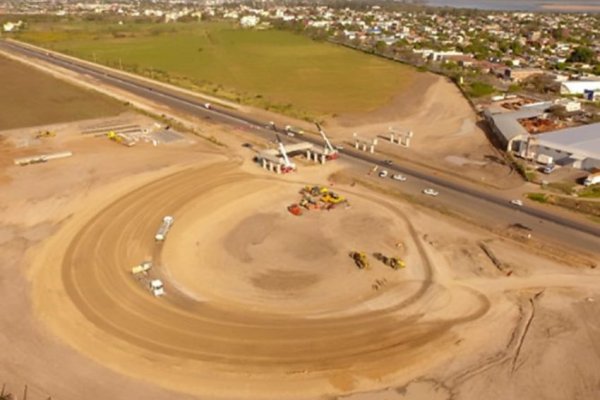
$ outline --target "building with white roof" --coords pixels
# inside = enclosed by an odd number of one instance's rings
[[[587,80],[585,81],[567,81],[561,83],[560,93],[563,95],[583,95],[587,91],[600,91],[600,80]]]
[[[543,118],[553,103],[547,102],[530,105],[514,112],[494,114],[491,110],[486,110],[484,114],[501,146],[506,150],[526,159],[537,160],[541,156],[551,157],[555,164],[588,170],[600,168],[600,123],[586,125],[538,134],[531,134],[521,125],[520,120],[534,118]]]

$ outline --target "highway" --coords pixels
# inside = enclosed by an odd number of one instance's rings
[[[600,247],[600,226],[568,218],[537,207],[525,205],[521,207],[510,206],[508,199],[492,191],[486,191],[471,185],[431,174],[407,165],[386,165],[378,156],[350,149],[343,149],[344,160],[355,165],[378,165],[393,173],[401,173],[425,186],[432,186],[442,192],[436,200],[448,207],[467,214],[472,218],[490,220],[494,218],[506,225],[518,223],[531,227],[538,236],[560,242],[571,247],[597,254]],[[274,131],[285,134],[281,128],[269,129],[267,121],[260,121],[240,112],[222,107],[205,108],[203,101],[177,93],[159,85],[154,85],[146,81],[140,80],[99,67],[93,67],[88,63],[78,62],[42,51],[33,50],[15,43],[2,41],[0,45],[0,49],[50,63],[81,74],[88,75],[103,83],[166,106],[183,113],[208,118],[217,122],[252,128],[250,132],[262,138],[272,140]],[[304,134],[301,139],[286,137],[286,141],[305,141],[322,146],[321,140]]]

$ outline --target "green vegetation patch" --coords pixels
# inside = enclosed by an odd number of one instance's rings
[[[71,22],[59,24],[30,24],[29,30],[19,34],[19,39],[89,60],[98,62],[245,104],[249,104],[303,118],[335,114],[371,111],[386,104],[392,97],[406,88],[415,70],[403,65],[330,44],[317,42],[293,33],[275,30],[243,30],[223,22],[203,22],[167,24],[130,22],[126,24],[86,22]]]
[[[486,83],[480,82],[474,82],[469,85],[468,90],[468,94],[472,97],[482,97],[492,95],[496,91],[493,86]]]
[[[528,193],[527,196],[529,199],[538,202],[543,203],[547,203],[548,201],[548,197],[546,194],[542,193]]]
[[[77,120],[116,115],[125,111],[126,107],[117,101],[92,91],[83,89],[52,77],[47,74],[7,58],[0,57],[0,86],[2,95],[0,99],[0,130],[73,121]]]
[[[570,197],[553,195],[541,193],[528,193],[527,196],[530,200],[536,201],[541,203],[554,205],[594,217],[600,217],[600,202],[591,200],[583,200],[579,198]]]
[[[587,198],[600,198],[600,184],[594,184],[596,185],[589,186],[584,188],[577,193],[578,197]]]

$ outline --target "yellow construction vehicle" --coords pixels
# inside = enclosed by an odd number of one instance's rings
[[[333,192],[329,191],[322,195],[321,200],[326,203],[333,204],[337,204],[345,202],[347,200],[342,196],[338,195]]]
[[[107,137],[111,140],[115,141],[117,143],[130,147],[134,145],[135,143],[136,142],[127,135],[122,133],[117,133],[113,131],[111,131],[107,133]]]
[[[45,138],[55,137],[56,135],[56,133],[55,132],[46,130],[47,131],[42,131],[38,132],[35,136],[36,139]]]
[[[369,263],[366,254],[363,252],[359,252],[353,251],[348,254],[352,258],[359,269],[364,269],[369,267]]]
[[[116,141],[114,142],[121,143],[123,140],[123,138],[115,133],[114,131],[111,131],[107,133],[107,137],[111,140]]]
[[[405,263],[401,258],[397,257],[388,257],[384,255],[381,253],[374,253],[373,256],[384,264],[396,270],[399,269],[407,267]]]
[[[330,190],[326,187],[314,186],[306,185],[301,191],[302,194],[306,194],[314,196],[319,196],[327,193]]]

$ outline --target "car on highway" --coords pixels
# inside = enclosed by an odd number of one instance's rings
[[[430,196],[438,196],[439,194],[440,193],[432,188],[427,188],[423,190],[423,193]]]
[[[523,206],[523,202],[521,200],[517,199],[512,199],[514,200],[510,200],[510,204],[521,207]]]
[[[384,178],[388,176],[388,172],[387,170],[383,170],[379,173],[379,177],[382,178]]]
[[[387,165],[392,165],[393,161],[388,159],[386,160],[384,160],[383,163]]]
[[[344,149],[344,146],[342,145],[337,145],[336,144],[335,149],[340,151]]]
[[[408,179],[404,176],[400,174],[395,174],[391,176],[391,179],[398,181],[404,182]]]

